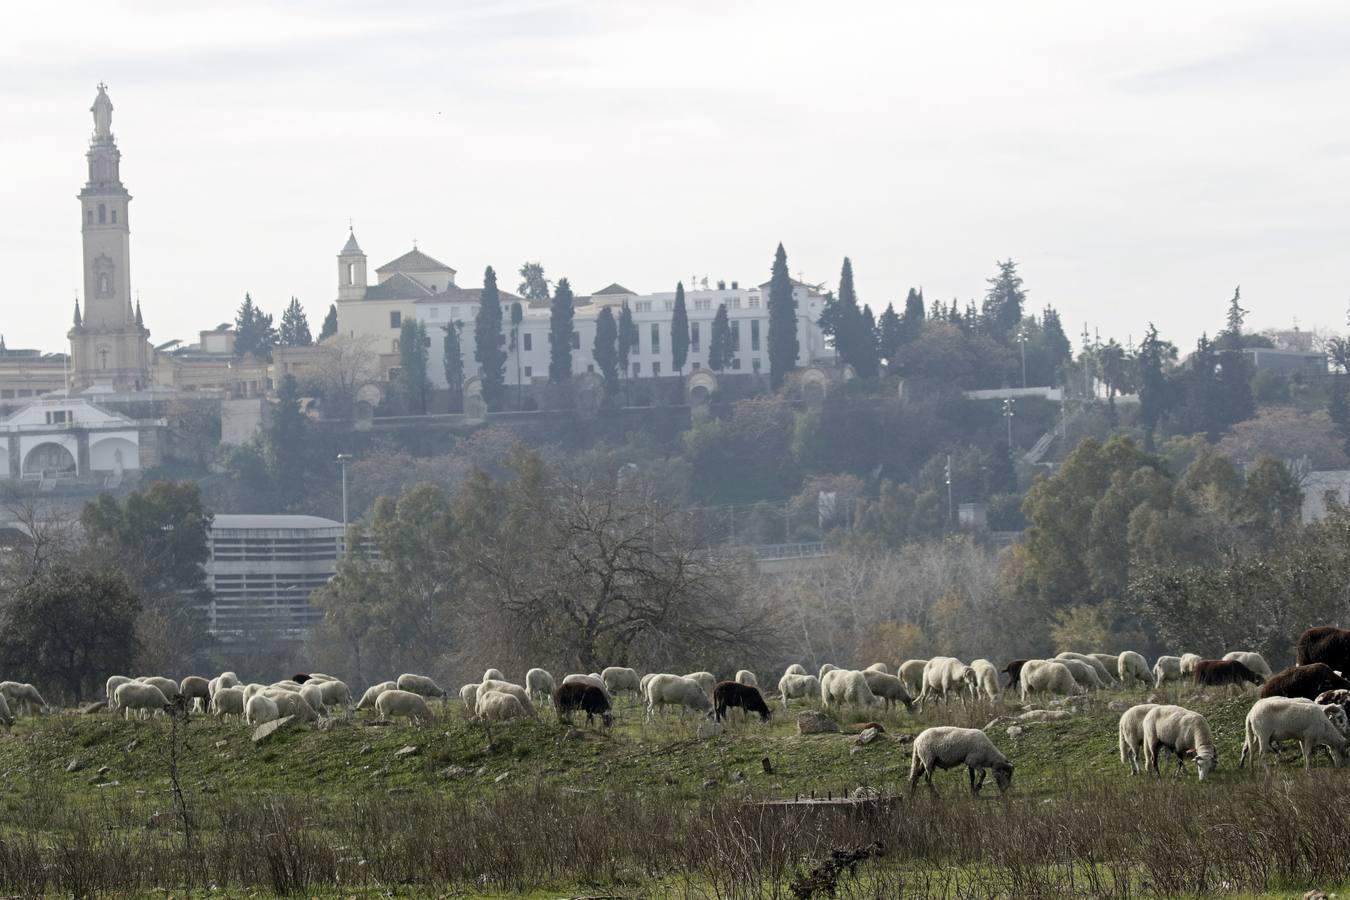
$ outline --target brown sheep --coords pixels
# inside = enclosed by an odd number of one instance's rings
[[[1292,667],[1274,675],[1262,686],[1260,693],[1261,698],[1280,696],[1289,697],[1300,697],[1312,700],[1325,691],[1340,689],[1350,689],[1350,682],[1338,675],[1325,663],[1312,663]]]
[[[1296,663],[1300,666],[1321,662],[1336,671],[1350,671],[1350,631],[1330,626],[1308,628],[1296,641]]]
[[[1242,685],[1243,683],[1262,684],[1262,678],[1241,662],[1233,660],[1201,660],[1194,665],[1193,678],[1195,686],[1209,686]]]
[[[1010,677],[1008,686],[1009,690],[1015,690],[1019,688],[1021,671],[1023,666],[1028,660],[1024,659],[1016,659],[1009,662],[1002,672]]]

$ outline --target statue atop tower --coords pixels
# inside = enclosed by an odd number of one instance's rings
[[[97,87],[98,93],[91,108],[95,125],[95,131],[93,137],[93,143],[114,142],[111,130],[111,117],[113,106],[106,92],[106,84],[100,83]]]

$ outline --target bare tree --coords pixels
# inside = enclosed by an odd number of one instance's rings
[[[331,418],[349,418],[353,413],[358,392],[367,384],[379,380],[379,357],[374,345],[374,338],[367,335],[338,335],[320,344],[318,358],[314,367],[314,382],[323,390],[327,415]]]

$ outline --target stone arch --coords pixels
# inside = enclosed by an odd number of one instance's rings
[[[78,471],[77,462],[70,449],[57,442],[46,441],[35,446],[25,456],[23,467],[23,474],[66,475],[75,475]]]
[[[714,373],[706,369],[701,369],[692,373],[686,381],[685,390],[687,404],[692,407],[699,408],[706,407],[718,390],[718,380]]]
[[[114,472],[140,469],[138,444],[125,437],[117,436],[109,436],[98,440],[90,445],[89,467],[93,471],[105,471]]]
[[[823,402],[829,390],[830,384],[830,376],[823,370],[815,366],[801,370],[798,374],[798,383],[803,401],[812,406],[818,405]]]

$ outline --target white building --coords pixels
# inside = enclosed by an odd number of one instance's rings
[[[300,515],[219,515],[215,515],[208,535],[209,555],[205,568],[212,598],[205,608],[209,633],[224,640],[279,639],[302,640],[322,616],[310,603],[310,596],[333,577],[344,547],[344,529],[340,523],[320,517]]]
[[[167,424],[162,419],[138,420],[104,408],[83,397],[48,396],[22,407],[0,420],[0,432],[7,445],[7,467],[0,476],[40,482],[45,486],[61,480],[96,479],[113,486],[126,474],[158,463],[158,437]]]

